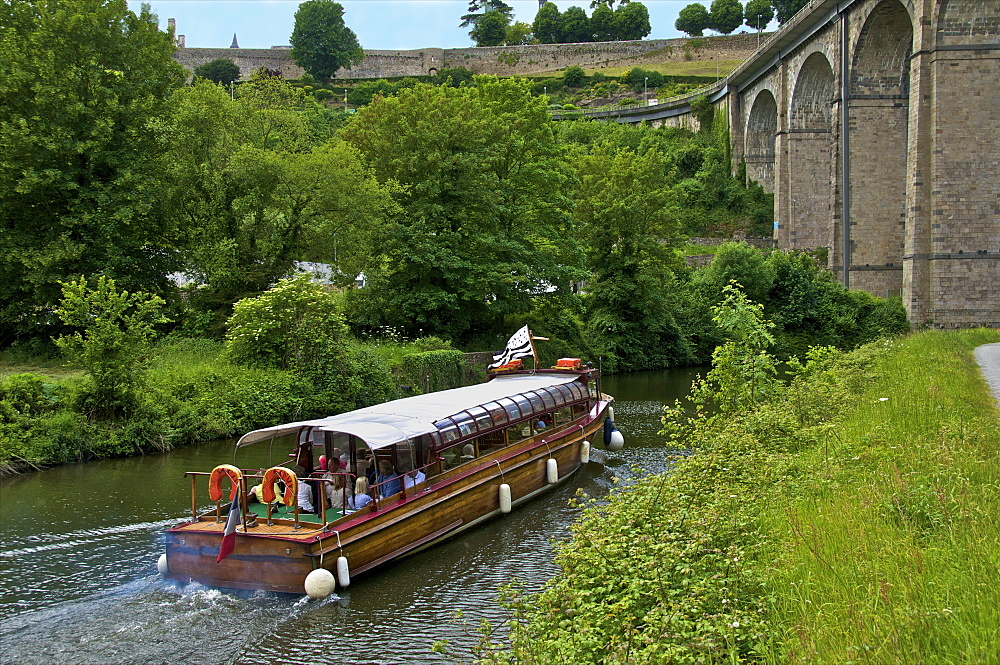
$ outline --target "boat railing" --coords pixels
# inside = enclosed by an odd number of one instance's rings
[[[412,484],[407,488],[406,473],[398,474],[394,477],[372,485],[369,491],[372,501],[372,511],[377,512],[385,505],[405,500],[409,496],[415,496],[427,491],[428,480],[430,476],[430,470],[437,467],[444,462],[444,458],[438,457],[431,462],[414,470],[424,473],[425,479],[420,483]],[[399,482],[400,490],[388,496],[382,497],[382,491],[383,487],[394,482]]]
[[[263,480],[264,471],[257,469],[241,469],[240,492],[240,500],[244,523],[249,512],[248,491],[248,480],[255,480],[259,482]],[[316,514],[320,521],[321,525],[327,522],[326,492],[322,490],[322,485],[333,482],[331,478],[313,477],[299,478],[299,482],[317,483],[320,489],[316,503],[318,510]],[[189,471],[184,474],[191,479],[191,511],[192,521],[198,521],[201,515],[198,510],[198,499],[197,486],[199,477],[205,477],[207,482],[212,473],[208,472]],[[227,492],[223,492],[223,498],[215,503],[215,516],[217,524],[223,522],[225,518],[223,506],[228,506],[231,500],[226,500]],[[299,530],[303,525],[300,519],[300,510],[296,496],[293,516],[294,528]],[[267,504],[266,518],[269,525],[273,518],[273,504]],[[353,482],[354,474],[345,473],[341,474],[330,474],[345,476],[345,482]]]

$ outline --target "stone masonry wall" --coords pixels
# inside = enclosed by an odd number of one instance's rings
[[[532,45],[513,47],[472,47],[463,49],[365,50],[365,58],[355,67],[337,72],[337,79],[363,79],[431,75],[443,68],[464,67],[476,73],[506,76],[555,71],[574,65],[586,68],[596,68],[632,65],[641,66],[642,62],[743,60],[753,51],[757,43],[757,35],[736,35],[727,37],[706,37],[695,39],[646,40],[568,44]],[[173,57],[190,72],[200,65],[218,58],[230,59],[240,67],[241,78],[247,78],[255,68],[264,67],[281,71],[286,78],[299,78],[304,72],[292,60],[290,49],[178,48]]]

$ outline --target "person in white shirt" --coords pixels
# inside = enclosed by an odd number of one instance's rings
[[[313,495],[311,486],[304,480],[306,473],[304,467],[297,465],[293,468],[293,472],[298,479],[297,503],[300,511],[311,513],[316,512],[313,503]]]
[[[422,471],[412,469],[410,465],[407,463],[402,466],[403,472],[403,485],[405,489],[410,489],[426,480],[426,476]]]

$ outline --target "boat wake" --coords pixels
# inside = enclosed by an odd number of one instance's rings
[[[54,550],[76,548],[104,540],[109,537],[133,532],[146,531],[156,531],[177,523],[178,519],[173,519],[120,525],[102,528],[80,530],[64,534],[36,534],[24,539],[24,543],[38,542],[38,545],[21,547],[17,549],[5,550],[0,550],[0,560]]]

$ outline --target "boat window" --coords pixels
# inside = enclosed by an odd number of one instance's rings
[[[477,447],[481,454],[486,454],[489,452],[505,447],[507,443],[504,430],[495,430],[476,438]]]
[[[439,429],[442,445],[446,445],[457,440],[459,437],[459,428],[449,419],[436,422],[435,424]]]
[[[590,396],[595,398],[599,398],[596,382],[592,381],[593,382],[589,382]]]
[[[555,423],[558,425],[564,424],[572,420],[572,411],[571,407],[567,406],[559,409],[555,414]]]
[[[537,391],[541,397],[546,409],[553,409],[556,405],[555,401],[552,395],[549,391],[549,388],[543,388]]]
[[[553,418],[551,413],[543,413],[545,414],[540,414],[532,419],[532,427],[535,434],[542,433],[553,426]]]
[[[530,421],[523,421],[512,425],[506,429],[508,442],[511,444],[517,443],[532,436]]]
[[[485,407],[489,412],[494,426],[499,426],[508,423],[508,417],[506,412],[500,404],[496,402],[492,402],[485,405]]]
[[[572,406],[573,412],[573,419],[578,418],[582,416],[587,412],[587,408],[585,404],[579,403]]]
[[[492,428],[493,426],[492,418],[485,408],[480,406],[469,409],[469,413],[475,420],[479,431],[481,432]]]
[[[458,425],[461,436],[466,437],[476,432],[476,427],[471,415],[466,412],[456,414],[450,418]]]
[[[517,395],[513,397],[520,411],[521,417],[529,416],[533,411],[532,407],[526,395]]]
[[[519,409],[512,399],[508,398],[503,398],[497,401],[503,406],[510,421],[516,420],[522,416]]]
[[[543,402],[541,397],[536,393],[533,392],[528,394],[528,398],[532,406],[532,410],[536,413],[545,410],[545,405]]]
[[[576,399],[582,399],[586,397],[585,387],[582,383],[578,382],[573,382],[568,385],[575,400]]]
[[[560,405],[565,404],[574,400],[574,394],[569,386],[565,384],[556,387],[558,392],[557,403]]]

